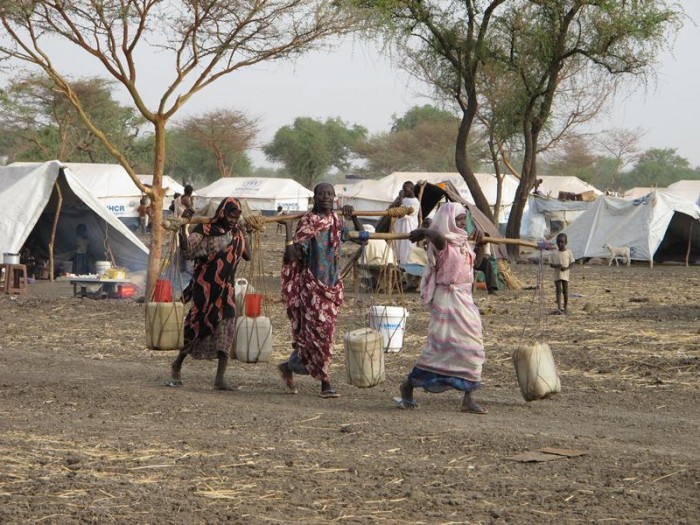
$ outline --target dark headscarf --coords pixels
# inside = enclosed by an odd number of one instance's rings
[[[229,231],[226,222],[226,217],[231,211],[241,210],[241,206],[239,201],[231,196],[222,200],[217,209],[214,216],[209,224],[198,224],[192,229],[192,233],[199,233],[208,236],[220,236],[225,234]],[[239,228],[236,224],[234,231]]]

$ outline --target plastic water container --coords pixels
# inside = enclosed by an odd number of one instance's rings
[[[20,264],[20,255],[15,253],[3,253],[3,264]]]
[[[259,317],[239,317],[236,322],[236,335],[230,353],[231,357],[246,363],[266,362],[270,360],[272,353],[272,327],[269,317],[257,316]]]
[[[561,387],[554,360],[550,347],[545,343],[535,342],[534,344],[517,347],[513,354],[513,361],[519,385],[523,396],[526,401],[531,401],[548,397],[561,391]]]
[[[147,348],[154,350],[180,350],[184,345],[184,326],[185,308],[183,304],[179,302],[175,303],[169,302],[150,302],[146,304],[146,328]]]
[[[154,291],[153,302],[171,302],[172,300],[171,282],[166,279],[157,279],[156,282]]]
[[[235,302],[237,315],[242,315],[244,311],[245,303],[245,297],[246,293],[255,291],[252,285],[248,283],[247,279],[243,278],[238,278],[240,279],[236,279],[234,287],[234,300]]]
[[[362,388],[372,387],[386,381],[384,358],[384,341],[382,335],[378,331],[367,328],[363,328],[346,333],[344,338],[345,360],[347,383]]]
[[[385,352],[399,352],[402,347],[408,312],[405,308],[401,307],[379,306],[372,306],[369,312],[369,323],[371,328],[378,330],[383,337]]]
[[[111,267],[112,266],[110,261],[96,261],[95,264],[95,273],[99,276],[101,276],[105,274]]]
[[[245,296],[245,317],[257,317],[261,315],[262,298],[262,294],[256,293],[247,293]]]

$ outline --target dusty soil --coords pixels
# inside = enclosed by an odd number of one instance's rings
[[[227,376],[242,388],[236,392],[213,392],[214,362],[187,360],[183,370],[184,388],[165,388],[173,352],[148,351],[144,345],[144,306],[133,300],[74,299],[67,283],[36,282],[27,296],[0,298],[0,523],[412,523],[515,523],[700,523],[700,267],[613,267],[589,265],[573,269],[569,317],[541,315],[534,290],[507,291],[491,297],[478,290],[475,297],[483,313],[488,361],[484,370],[484,388],[476,395],[491,411],[485,416],[460,414],[458,392],[433,395],[417,391],[418,411],[399,411],[390,402],[424,342],[428,318],[414,294],[373,297],[376,304],[402,304],[411,311],[402,353],[386,355],[387,382],[366,390],[345,384],[342,334],[364,325],[364,304],[350,293],[339,322],[333,376],[342,397],[328,401],[317,397],[318,384],[302,377],[299,396],[285,395],[274,365],[289,354],[288,328],[280,302],[267,302],[275,336],[273,363],[231,363]],[[527,403],[521,397],[509,357],[516,346],[537,336],[541,320],[545,326],[540,338],[552,346],[561,376],[562,392],[551,399]],[[545,446],[585,451],[583,456],[538,463],[517,463],[508,457]],[[268,295],[275,300],[282,241],[270,234],[264,239]],[[527,286],[535,285],[537,265],[515,266],[514,271]],[[546,274],[546,314],[553,308],[553,285]]]

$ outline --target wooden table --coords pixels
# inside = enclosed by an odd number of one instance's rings
[[[86,297],[90,294],[87,290],[88,286],[95,285],[99,285],[99,288],[94,292],[90,292],[94,295],[98,295],[105,298],[115,291],[118,285],[130,283],[129,279],[111,279],[89,278],[71,278],[69,283],[73,285],[73,297]],[[78,288],[80,288],[80,292],[78,292]]]

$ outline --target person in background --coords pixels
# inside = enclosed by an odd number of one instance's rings
[[[405,181],[397,197],[389,207],[395,207],[400,206],[413,208],[413,213],[397,219],[393,230],[397,233],[409,233],[418,227],[418,219],[420,211],[420,200],[414,196],[414,183],[410,181]],[[398,240],[394,242],[394,250],[400,266],[407,264],[412,246],[411,240]],[[407,273],[404,273],[404,278],[406,282],[405,291],[417,290],[419,283],[419,279]]]
[[[139,208],[138,206],[137,211],[139,216],[140,230],[144,236],[148,231],[150,208],[149,199],[145,196],[141,198]]]
[[[277,211],[276,216],[280,217],[281,216],[287,215],[287,213],[281,205],[277,206]],[[276,231],[277,233],[281,233],[285,230],[285,226],[282,222],[278,222],[277,224]]]
[[[77,225],[76,230],[76,237],[74,251],[72,257],[72,273],[76,275],[86,275],[90,273],[90,258],[89,253],[90,245],[88,237],[87,228],[85,224],[82,223]]]
[[[184,187],[184,194],[180,198],[180,202],[183,208],[183,213],[185,209],[186,210],[190,210],[193,214],[195,210],[194,205],[193,187],[189,184]],[[182,215],[182,211],[180,215]]]
[[[176,207],[176,203],[178,203],[180,198],[182,194],[179,193],[179,192],[175,192],[177,193],[174,193],[173,200],[170,205],[169,208],[170,211],[174,217],[178,217],[175,215]]]
[[[420,228],[411,232],[410,238],[412,242],[428,241],[428,264],[421,283],[421,296],[423,303],[429,306],[431,311],[427,341],[414,367],[400,387],[401,397],[393,399],[401,409],[411,409],[417,406],[413,393],[415,387],[421,387],[432,393],[440,393],[452,388],[465,392],[460,411],[479,414],[484,414],[488,411],[472,399],[472,392],[480,386],[482,366],[485,359],[480,313],[472,299],[473,267],[481,256],[480,244],[484,234],[478,229],[473,233],[477,251],[472,250],[469,236],[465,230],[467,215],[464,206],[458,203],[449,202],[442,205],[437,212],[429,229]]]
[[[572,251],[567,248],[568,239],[566,234],[560,232],[556,238],[556,243],[558,250],[553,253],[550,265],[554,270],[554,278],[556,293],[557,309],[555,314],[562,315],[567,315],[568,297],[569,271],[575,261]],[[562,298],[563,300],[563,308],[562,305]]]
[[[288,393],[298,393],[292,374],[310,375],[321,382],[320,396],[324,398],[338,398],[336,390],[332,387],[329,372],[332,356],[336,320],[344,297],[343,283],[339,273],[340,247],[346,233],[342,219],[333,212],[335,193],[333,186],[328,183],[320,183],[314,189],[314,208],[302,216],[293,235],[290,221],[286,222],[286,244],[281,275],[282,279],[282,294],[292,329],[292,352],[288,360],[277,366]],[[345,205],[343,209],[343,218],[351,219],[357,232],[364,228],[357,217],[352,217],[353,207]]]
[[[492,254],[490,244],[484,244],[484,254],[479,265],[475,267],[475,271],[482,271],[485,276],[485,281],[489,296],[497,294],[499,288],[498,271],[498,266],[497,259]]]
[[[184,346],[171,366],[171,378],[165,386],[177,387],[182,385],[181,369],[184,359],[191,354],[194,359],[219,359],[214,384],[216,390],[236,390],[223,379],[229,358],[229,351],[235,335],[236,310],[234,296],[235,271],[240,259],[250,260],[251,256],[244,234],[239,225],[241,206],[237,199],[230,197],[220,203],[211,222],[205,225],[197,224],[187,236],[184,226],[179,230],[180,244],[184,257],[195,261],[194,276],[183,292],[183,302],[193,301],[185,320],[184,331]],[[183,217],[190,218],[192,212],[188,210],[183,213]]]
[[[420,206],[420,201],[414,196],[414,183],[406,180],[403,184],[398,196],[389,207],[396,207],[401,206],[414,208],[412,213],[396,220],[394,231],[397,233],[409,233],[418,227],[418,221]],[[404,263],[407,257],[411,247],[411,241],[407,240],[398,240],[396,244],[395,250],[399,263]]]

